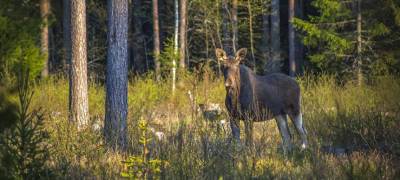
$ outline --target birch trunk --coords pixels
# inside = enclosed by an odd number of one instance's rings
[[[177,64],[176,63],[177,59],[174,58],[178,56],[178,46],[179,28],[179,1],[177,0],[175,0],[175,19],[174,36],[174,52],[175,56],[173,59],[172,66],[172,92],[173,96],[175,94],[176,84],[176,68]]]

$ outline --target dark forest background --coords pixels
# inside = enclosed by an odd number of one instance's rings
[[[397,179],[400,175],[400,4],[400,0],[0,0],[0,179],[118,179],[122,177],[136,179]],[[230,117],[225,109],[224,65],[216,59],[215,51],[219,47],[232,56],[241,48],[247,48],[247,56],[242,62],[260,75],[278,72],[292,76],[300,86],[304,126],[308,132],[309,148],[302,150],[299,146],[299,137],[290,121],[289,125],[295,146],[292,152],[286,154],[280,145],[281,138],[275,121],[258,122],[254,124],[252,145],[231,141]],[[242,141],[245,135],[243,126],[240,122]]]
[[[302,0],[295,3],[295,12],[296,42],[295,46],[297,70],[299,74],[305,70],[309,72],[325,72],[350,75],[357,68],[355,63],[360,55],[363,72],[366,76],[373,74],[397,73],[399,68],[399,3],[393,0],[368,0],[362,1],[361,11],[362,17],[362,53],[357,53],[357,1],[309,0]],[[270,55],[272,48],[271,43],[277,39],[280,43],[280,71],[289,73],[288,1],[279,1],[279,38],[271,36],[271,2],[262,0],[242,1],[237,1],[237,27],[231,26],[231,19],[227,22],[223,22],[224,16],[231,16],[222,9],[222,1],[211,1],[193,0],[188,3],[186,62],[188,70],[192,71],[199,63],[210,62],[211,66],[216,67],[214,49],[223,46],[223,31],[224,23],[228,23],[228,31],[232,34],[233,28],[237,28],[237,34],[238,48],[245,47],[249,49],[253,46],[254,57],[249,53],[248,59],[245,63],[252,67],[256,67],[258,74],[268,72],[268,62],[273,61]],[[2,42],[2,77],[8,71],[16,56],[30,56],[28,62],[39,68],[38,55],[33,52],[39,47],[41,22],[39,1],[16,1],[2,0],[1,12],[2,16],[1,26]],[[150,72],[154,70],[152,1],[129,1],[129,69],[132,74],[139,75]],[[103,0],[88,0],[86,4],[87,14],[87,48],[88,66],[91,77],[104,78],[106,60],[107,28],[107,2]],[[49,49],[48,58],[49,71],[54,74],[66,72],[68,65],[64,46],[66,38],[63,34],[67,30],[63,24],[64,9],[62,1],[50,1],[50,6],[48,38]],[[159,1],[159,18],[161,51],[167,53],[169,46],[173,46],[174,26],[174,1]],[[161,66],[168,67],[170,59],[163,57]],[[15,47],[19,47],[23,50],[31,50],[30,55],[25,52],[15,52]],[[232,11],[232,2],[226,1],[230,12]],[[250,16],[252,27],[250,36]]]

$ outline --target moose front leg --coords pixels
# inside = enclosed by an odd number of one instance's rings
[[[277,121],[277,125],[282,138],[284,154],[286,155],[289,151],[290,152],[292,147],[291,142],[291,137],[290,132],[288,126],[286,115],[279,115],[275,117],[276,121]]]
[[[246,119],[245,122],[245,131],[246,141],[246,145],[249,146],[252,144],[253,136],[253,121],[250,119]]]
[[[240,123],[238,119],[234,118],[231,117],[230,120],[230,125],[233,138],[239,142],[240,142]]]

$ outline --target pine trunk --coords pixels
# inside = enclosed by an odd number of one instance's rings
[[[253,66],[253,70],[256,71],[256,66],[254,49],[254,41],[253,24],[253,16],[251,2],[250,0],[246,1],[248,2],[248,6],[249,20],[249,25],[250,41],[250,45],[251,55]]]
[[[179,65],[181,69],[184,69],[185,67],[186,46],[187,40],[187,32],[186,34],[187,28],[187,0],[181,0],[180,13],[180,54],[179,52],[180,61]]]
[[[238,0],[233,0],[232,3],[232,8],[231,12],[232,18],[232,30],[233,36],[232,34],[233,47],[233,51],[235,52],[237,51],[239,47],[238,42],[238,17],[237,13],[238,9]]]
[[[299,34],[295,29],[295,47],[296,65],[296,74],[301,74],[302,72],[304,60],[304,46],[302,42],[300,36],[299,38]],[[302,19],[304,18],[304,9],[303,11],[304,4],[303,6],[304,1],[302,0],[297,0],[295,6],[295,17]]]
[[[80,129],[84,127],[88,124],[89,118],[88,100],[87,75],[87,59],[86,24],[86,8],[85,1],[77,0],[71,0],[71,40],[72,44],[71,53],[70,81],[70,120],[77,123],[78,128]]]
[[[154,47],[153,51],[154,55],[154,62],[155,68],[156,80],[159,81],[160,79],[160,63],[159,59],[160,53],[160,38],[159,25],[159,21],[158,4],[158,0],[153,0],[153,37],[154,41],[153,43]]]
[[[64,52],[64,56],[62,64],[64,70],[68,70],[68,64],[70,64],[71,54],[71,28],[70,30],[71,22],[71,9],[70,0],[63,0],[63,40]]]
[[[43,24],[41,28],[41,53],[45,56],[45,60],[43,69],[41,73],[42,78],[43,77],[47,77],[49,73],[49,34],[48,17],[50,13],[50,1],[48,0],[40,0],[40,11]]]
[[[141,1],[137,0],[132,1],[133,6],[132,9],[133,15],[131,19],[132,29],[133,32],[131,37],[132,37],[130,44],[132,49],[131,54],[132,52],[131,57],[132,57],[131,61],[133,65],[133,69],[135,72],[142,73],[146,72],[148,68],[148,62],[146,61],[145,40],[145,35],[143,31],[142,14],[143,14]]]
[[[360,87],[363,83],[362,63],[362,23],[361,4],[361,0],[357,0],[357,78],[358,84]]]
[[[294,77],[296,73],[296,66],[295,47],[295,35],[293,23],[295,10],[295,4],[294,0],[289,0],[288,19],[288,30],[289,38],[288,36],[289,44],[289,75],[292,77]]]
[[[280,72],[281,64],[282,64],[281,60],[280,37],[280,15],[279,0],[272,0],[271,3],[271,41],[272,59],[271,65],[268,71],[271,72]]]
[[[271,40],[270,19],[269,4],[267,3],[265,3],[263,14],[263,53],[264,63],[264,71],[266,71],[270,68],[269,67],[271,60]]]
[[[128,0],[108,0],[107,8],[108,18],[108,32],[107,36],[108,40],[107,61],[106,80],[106,99],[104,131],[106,144],[114,149],[125,149],[127,141],[126,137],[127,129],[127,100],[128,70],[127,66],[128,62]]]
[[[230,13],[229,9],[228,0],[222,0],[222,17],[223,15],[222,22],[222,42],[223,48],[228,55],[232,55],[234,53],[233,48],[233,43],[231,35],[231,28],[229,27],[230,17]]]

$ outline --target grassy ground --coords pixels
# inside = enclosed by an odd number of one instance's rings
[[[225,94],[222,79],[211,77],[199,78],[187,74],[178,85],[175,97],[171,96],[169,81],[157,83],[149,78],[132,79],[129,84],[129,146],[127,155],[109,151],[103,145],[101,132],[92,128],[79,132],[67,121],[68,99],[68,81],[62,78],[52,79],[34,86],[33,108],[43,107],[47,115],[45,126],[50,133],[51,156],[47,165],[56,176],[81,179],[102,177],[106,179],[120,177],[121,173],[127,170],[123,161],[130,155],[141,155],[142,147],[139,141],[140,133],[137,124],[141,118],[149,122],[149,129],[158,132],[162,132],[166,135],[159,141],[154,135],[148,146],[149,151],[148,158],[162,160],[161,174],[157,175],[149,173],[150,177],[159,177],[169,179],[246,179],[250,178],[263,179],[269,178],[286,179],[393,179],[400,177],[399,159],[400,151],[400,80],[392,77],[377,77],[367,85],[360,87],[352,83],[342,83],[338,86],[334,78],[327,76],[306,76],[298,79],[302,89],[304,119],[310,143],[310,148],[302,152],[298,147],[285,158],[280,148],[280,138],[275,121],[255,123],[254,146],[234,145],[228,142],[230,131],[228,126],[218,128],[214,123],[206,122],[202,117],[195,115],[188,92],[194,94],[196,104],[209,102],[223,105]],[[94,126],[101,125],[104,117],[104,86],[91,82],[89,94],[91,122]],[[299,147],[299,138],[290,122],[294,143]]]

